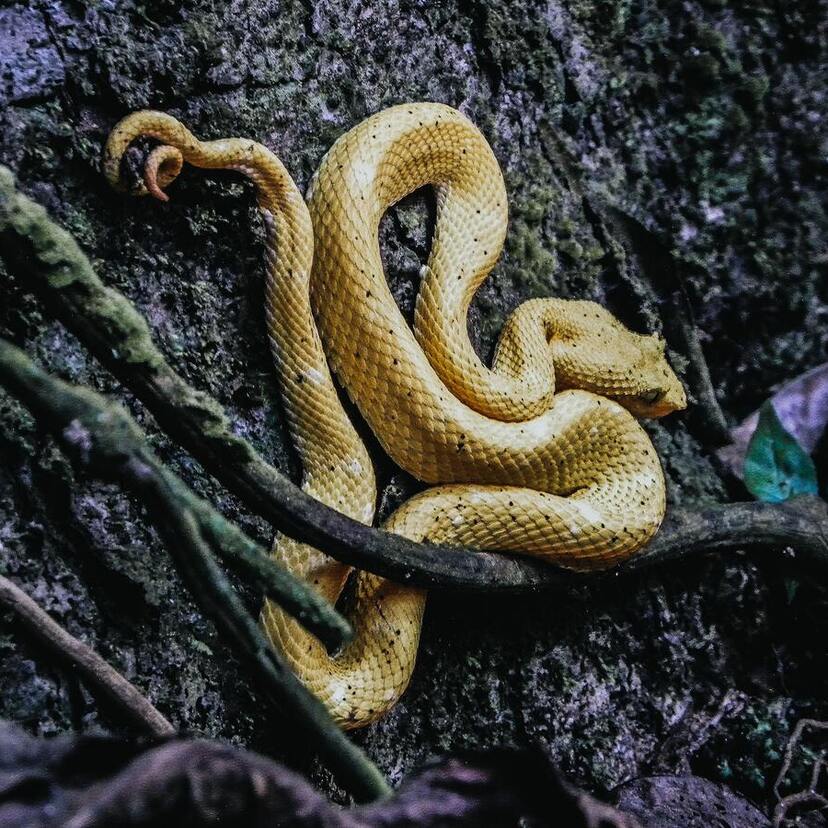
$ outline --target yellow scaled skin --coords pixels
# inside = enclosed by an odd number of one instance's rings
[[[366,524],[374,517],[376,485],[369,455],[341,406],[329,370],[330,365],[391,458],[420,480],[436,485],[404,503],[384,526],[411,539],[530,554],[572,569],[592,570],[610,567],[637,552],[656,532],[666,508],[662,469],[650,440],[632,415],[658,417],[686,406],[683,388],[665,360],[662,340],[632,333],[594,302],[535,299],[519,307],[506,322],[491,369],[480,362],[469,341],[465,324],[469,302],[501,253],[507,222],[507,200],[500,169],[484,137],[461,113],[440,104],[416,103],[381,111],[340,138],[322,161],[305,202],[280,162],[265,147],[242,138],[199,143],[177,120],[158,112],[136,112],[117,125],[107,144],[104,167],[109,181],[119,187],[121,157],[132,140],[144,134],[163,142],[148,158],[143,191],[161,197],[185,160],[199,167],[238,169],[254,180],[268,231],[266,304],[268,332],[281,378],[286,412],[304,471],[302,487],[318,499]],[[334,657],[276,605],[265,603],[264,629],[305,684],[320,697],[343,728],[364,726],[385,714],[406,688],[415,662],[425,593],[359,572],[352,616],[354,640]],[[378,243],[378,223],[389,206],[426,183],[437,187],[438,212],[432,248],[418,299],[413,333],[401,315],[385,281]],[[279,536],[273,552],[283,565],[335,602],[351,570],[312,548]]]

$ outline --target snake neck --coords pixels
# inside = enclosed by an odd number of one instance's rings
[[[638,334],[628,329],[603,307],[592,301],[545,298],[529,300],[518,307],[507,319],[499,338],[491,370],[478,361],[466,370],[476,373],[476,386],[486,390],[488,376],[503,377],[521,386],[542,387],[550,393],[571,389],[580,389],[618,401],[628,409],[633,407],[628,401],[652,387],[664,384],[672,374],[663,357],[663,342],[656,337]],[[538,413],[527,405],[522,405],[520,419],[528,419]],[[551,396],[547,401],[546,409],[552,404]],[[641,416],[654,416],[648,412],[643,412]]]

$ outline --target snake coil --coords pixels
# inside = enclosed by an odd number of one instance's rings
[[[281,162],[263,145],[241,138],[201,142],[173,117],[147,110],[128,116],[115,127],[106,146],[103,169],[112,186],[121,187],[120,160],[132,140],[145,135],[162,143],[149,154],[138,193],[163,197],[185,161],[197,167],[236,169],[254,180],[267,231],[266,321],[291,432],[303,465],[302,487],[321,501],[367,524],[374,518],[376,484],[369,454],[340,403],[329,365],[393,461],[432,487],[404,503],[385,523],[387,529],[418,540],[524,553],[578,570],[607,568],[633,555],[657,532],[665,510],[665,480],[653,445],[633,416],[658,417],[685,407],[685,390],[667,363],[662,339],[632,333],[595,302],[535,298],[518,307],[506,321],[491,369],[480,361],[467,336],[466,317],[472,297],[501,254],[507,223],[507,199],[499,165],[481,133],[459,112],[442,104],[420,103],[395,106],[372,116],[342,136],[323,159],[305,201]],[[261,615],[265,630],[305,684],[320,697],[343,728],[361,727],[381,717],[400,698],[413,672],[426,593],[361,571],[357,574],[352,616],[356,636],[341,653],[330,657],[315,638],[268,601]],[[417,300],[413,332],[396,306],[385,279],[378,242],[378,222],[390,205],[427,183],[437,188],[437,216],[431,249]],[[306,545],[278,536],[273,554],[292,572],[308,580],[331,602],[337,600],[351,569]]]

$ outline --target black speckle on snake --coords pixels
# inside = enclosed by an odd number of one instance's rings
[[[369,455],[338,399],[331,368],[394,462],[433,486],[400,506],[384,527],[413,539],[529,554],[576,570],[610,568],[642,548],[658,529],[666,507],[663,473],[652,443],[633,416],[660,416],[685,407],[684,390],[665,359],[663,340],[630,332],[603,308],[593,302],[538,298],[522,304],[506,321],[491,369],[480,361],[467,338],[466,315],[473,295],[500,256],[507,227],[507,198],[499,166],[483,135],[459,112],[441,104],[418,103],[394,107],[376,114],[340,137],[322,161],[305,201],[280,161],[264,146],[243,138],[200,142],[178,121],[164,113],[140,111],[119,122],[107,142],[103,168],[111,184],[120,186],[120,159],[131,141],[143,134],[162,142],[150,156],[140,192],[161,196],[186,161],[198,167],[237,169],[256,182],[259,205],[267,227],[266,319],[291,431],[303,465],[302,488],[320,500],[362,522],[373,521],[377,488]],[[273,604],[267,602],[261,616],[266,632],[305,684],[322,699],[342,727],[359,727],[380,718],[401,696],[414,670],[425,592],[359,572],[353,611],[355,638],[341,653],[330,657],[316,639]],[[437,216],[432,246],[416,305],[414,330],[406,324],[387,286],[378,243],[378,224],[388,206],[426,183],[437,188]],[[335,602],[351,570],[309,546],[279,536],[273,553],[286,568],[313,584],[328,599]]]

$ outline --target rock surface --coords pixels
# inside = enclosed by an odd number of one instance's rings
[[[524,828],[541,828],[552,824],[572,828],[641,828],[638,822],[563,781],[541,751],[508,749],[467,753],[431,762],[411,775],[386,799],[346,810],[331,802],[302,777],[266,757],[211,740],[179,738],[149,744],[118,738],[75,736],[38,740],[0,719],[0,823],[5,828],[54,828],[69,825],[87,828],[147,828],[162,825],[242,825],[246,828],[425,828],[501,828],[520,825]]]
[[[698,777],[658,776],[634,781],[623,786],[618,793],[618,805],[626,812],[638,817],[645,828],[710,828],[715,825],[730,828],[770,828],[771,823],[758,809],[723,786]]]
[[[826,3],[701,0],[459,2],[199,0],[81,4],[64,0],[0,3],[0,160],[14,169],[22,185],[77,237],[106,281],[124,291],[147,317],[159,343],[185,377],[222,401],[238,429],[279,466],[296,476],[263,330],[262,231],[249,186],[233,175],[185,171],[164,206],[110,192],[99,173],[100,146],[117,118],[148,106],[175,113],[200,136],[251,135],[277,152],[303,189],[333,139],[368,114],[401,100],[432,99],[458,106],[484,130],[504,168],[511,201],[510,235],[502,261],[476,300],[471,322],[473,339],[487,357],[506,314],[525,297],[552,295],[597,299],[639,330],[661,330],[660,292],[591,206],[611,203],[640,220],[692,267],[687,282],[718,400],[733,422],[757,407],[773,387],[828,358],[826,252]],[[828,718],[825,599],[790,566],[762,566],[732,557],[650,574],[599,588],[513,600],[435,594],[430,600],[419,663],[409,693],[386,720],[356,737],[394,781],[434,753],[506,743],[543,745],[576,783],[600,791],[645,774],[699,772],[767,806],[788,731],[800,717]],[[74,480],[64,460],[16,405],[0,394],[0,565],[63,624],[126,673],[179,726],[249,746],[302,767],[301,741],[277,711],[260,702],[234,659],[196,611],[136,503],[110,488]],[[0,271],[0,329],[55,373],[125,400],[165,460],[249,532],[268,543],[270,532],[162,435],[142,408],[12,279]],[[123,722],[0,617],[0,714],[41,735],[78,729],[124,732]],[[666,467],[672,501],[689,504],[745,495],[718,475],[712,449],[687,415],[648,426]],[[381,232],[389,278],[402,308],[410,313],[427,244],[431,199],[418,195],[389,213]],[[378,459],[389,506],[415,486]],[[675,350],[672,362],[683,370],[687,356]]]

